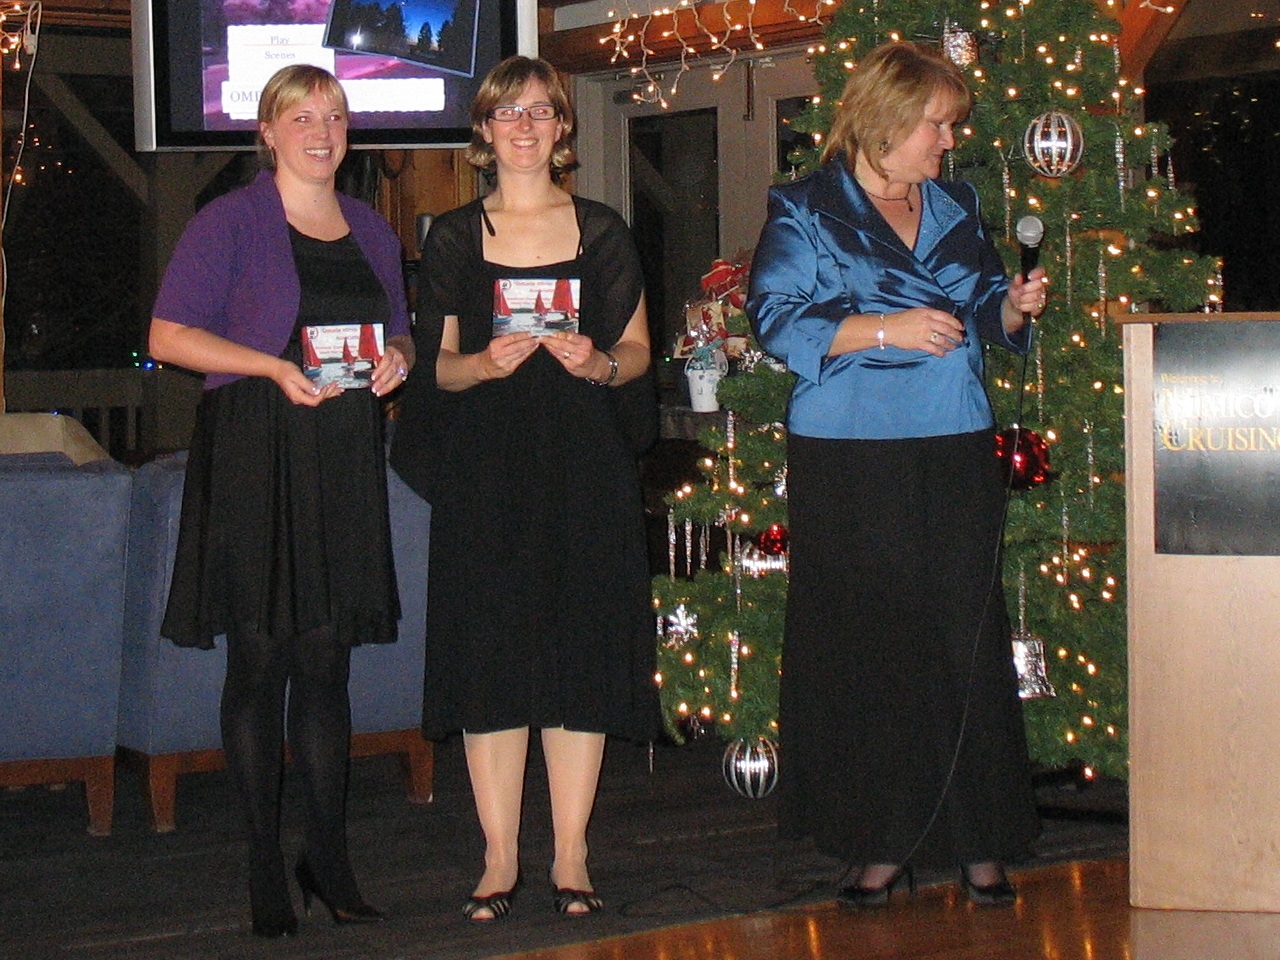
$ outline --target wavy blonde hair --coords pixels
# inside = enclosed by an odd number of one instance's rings
[[[529,80],[538,80],[545,86],[549,102],[557,108],[562,133],[553,148],[551,158],[551,176],[557,181],[578,166],[572,143],[576,128],[576,121],[566,84],[557,70],[545,60],[518,55],[506,59],[492,69],[483,81],[471,105],[470,115],[472,138],[466,150],[466,158],[470,164],[486,172],[492,172],[496,164],[496,156],[491,145],[484,140],[484,124],[489,121],[488,113],[496,107],[509,104],[520,96]]]
[[[859,61],[845,84],[821,158],[824,162],[843,151],[851,171],[860,150],[876,174],[885,175],[880,157],[895,147],[912,132],[921,121],[929,104],[936,96],[949,103],[949,113],[953,123],[965,119],[971,107],[972,97],[961,70],[937,51],[908,40],[881,44]]]

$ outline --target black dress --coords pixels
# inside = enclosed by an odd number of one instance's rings
[[[235,630],[250,634],[330,636],[345,644],[395,641],[400,610],[390,543],[382,414],[378,399],[367,389],[350,390],[314,408],[293,405],[271,379],[246,377],[205,392],[200,403],[187,466],[176,558],[162,634],[182,646],[213,648],[215,637]],[[283,356],[296,362],[302,359],[298,331],[305,324],[386,321],[389,312],[385,294],[353,237],[325,243],[290,230],[302,289],[298,323]]]
[[[462,730],[479,733],[525,726],[556,727],[642,739],[657,732],[654,641],[641,491],[636,456],[619,405],[630,397],[643,410],[645,383],[633,390],[601,387],[570,375],[542,348],[509,377],[453,393],[437,389],[428,374],[413,379],[396,432],[391,461],[402,477],[432,503],[431,572],[424,693],[424,733],[432,739]],[[513,269],[483,262],[479,202],[437,218],[424,249],[415,335],[421,371],[433,370],[445,314],[458,316],[462,353],[482,351],[493,334],[494,280],[578,278],[581,285],[579,330],[603,349],[615,344],[639,302],[642,286],[639,263],[625,223],[607,207],[577,199],[581,246],[573,261],[531,269]]]

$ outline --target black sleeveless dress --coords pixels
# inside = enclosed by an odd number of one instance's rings
[[[636,459],[618,403],[620,391],[573,377],[544,349],[537,350],[512,376],[453,393],[439,390],[422,375],[397,427],[391,463],[433,503],[423,730],[431,739],[462,730],[479,733],[524,726],[557,727],[642,739],[657,732],[658,709],[654,682],[654,639],[641,490]],[[416,330],[421,370],[433,369],[442,315],[458,315],[462,353],[482,351],[492,337],[495,281],[577,279],[580,283],[579,330],[605,349],[616,342],[640,299],[639,264],[627,228],[612,210],[578,200],[582,247],[573,261],[520,270],[482,261],[478,203],[447,214],[435,222],[424,256]]]
[[[395,641],[400,610],[390,544],[382,408],[368,389],[351,390],[314,408],[291,404],[273,380],[246,377],[205,392],[200,403],[187,466],[176,557],[162,634],[181,646],[212,648],[216,637],[229,631],[327,637],[347,645]],[[352,236],[325,243],[290,230],[302,292],[297,325],[282,357],[301,361],[300,328],[308,324],[386,321],[389,310],[385,293]]]

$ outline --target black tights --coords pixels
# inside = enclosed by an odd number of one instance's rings
[[[239,794],[250,844],[250,892],[255,916],[278,917],[292,914],[279,835],[286,703],[289,748],[301,775],[305,799],[305,857],[328,900],[339,905],[361,902],[347,855],[345,808],[351,721],[348,688],[350,649],[327,636],[276,638],[264,634],[239,632],[228,637],[226,677],[221,700],[222,739],[229,770]]]

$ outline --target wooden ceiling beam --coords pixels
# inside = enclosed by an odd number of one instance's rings
[[[41,23],[46,25],[85,27],[103,29],[131,29],[131,0],[42,0]]]
[[[1188,0],[1129,0],[1118,19],[1121,25],[1119,44],[1122,68],[1129,79],[1136,80],[1141,77],[1148,63],[1165,40],[1185,8]]]

